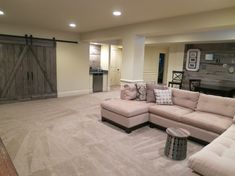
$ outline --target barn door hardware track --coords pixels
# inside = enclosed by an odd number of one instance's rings
[[[30,40],[30,43],[25,43],[28,44],[32,44],[33,40],[39,40],[57,42],[72,43],[76,44],[80,43],[78,41],[62,40],[57,39],[53,38],[52,39],[46,38],[41,38],[33,37],[32,35],[28,35],[22,36],[14,35],[0,34],[0,36],[5,37],[21,38],[24,39],[22,38],[26,38],[26,42],[29,42]]]

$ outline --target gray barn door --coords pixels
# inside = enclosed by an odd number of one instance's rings
[[[25,55],[27,49],[22,45],[2,44],[0,44],[0,100],[17,100],[26,99],[30,98],[30,88],[28,84],[27,77],[28,64],[26,59],[24,59]]]
[[[34,45],[25,45],[21,43],[17,44],[18,41],[15,42],[11,40],[2,42],[0,37],[0,102],[17,101],[36,99],[42,98],[57,97],[56,66],[56,50],[54,45],[45,43],[34,43]]]
[[[39,47],[35,46],[37,47],[30,47],[30,52],[28,52],[29,64],[30,81],[31,93],[33,99],[42,98],[46,98],[55,97],[57,96],[56,83],[57,85],[56,78],[56,59],[55,55],[56,53],[54,48],[50,47]]]

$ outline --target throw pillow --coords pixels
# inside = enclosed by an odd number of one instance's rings
[[[170,89],[164,90],[154,89],[154,91],[156,99],[156,103],[160,105],[170,105],[174,104],[172,102],[172,90]]]
[[[146,101],[146,83],[136,83],[136,87],[137,93],[136,100],[141,101]]]
[[[136,99],[136,97],[137,93],[135,84],[125,84],[123,87],[122,91],[121,89],[121,99],[126,100],[132,100]]]
[[[148,83],[147,82],[146,87],[147,91],[146,89],[147,95],[146,100],[148,103],[155,102],[156,102],[155,94],[154,93],[154,89],[159,89],[164,90],[169,88],[167,86],[162,84],[163,85],[159,84]]]

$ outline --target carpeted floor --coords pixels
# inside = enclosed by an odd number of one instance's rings
[[[183,161],[173,161],[167,158],[163,154],[166,136],[165,132],[157,129],[153,129],[145,127],[128,134],[117,128],[109,124],[100,122],[100,102],[108,98],[114,98],[120,96],[118,91],[107,92],[81,96],[17,103],[4,105],[0,105],[0,135],[9,153],[20,176],[182,176],[191,175],[191,171],[187,167],[187,159]],[[190,141],[188,144],[188,157],[199,150],[203,147],[196,143]]]

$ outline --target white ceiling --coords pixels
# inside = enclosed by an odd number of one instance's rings
[[[6,16],[0,16],[0,23],[23,25],[27,27],[33,27],[63,31],[84,32],[107,28],[124,25],[157,19],[202,12],[218,9],[227,8],[235,6],[235,0],[0,0],[0,8],[5,12]],[[112,10],[121,10],[124,14],[119,17],[112,16]],[[74,21],[78,25],[76,29],[70,29],[67,24]]]

